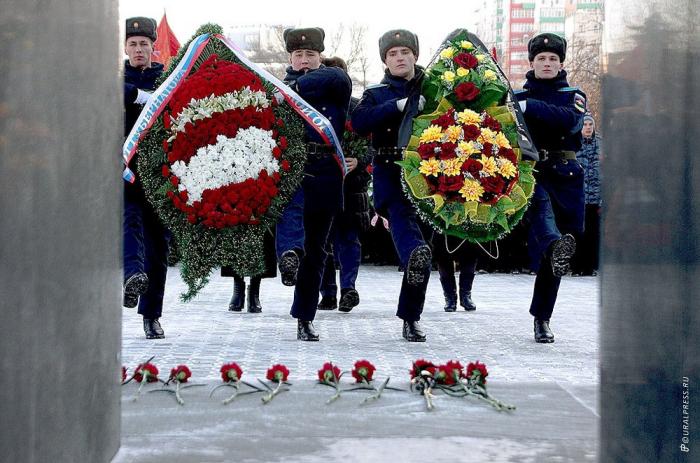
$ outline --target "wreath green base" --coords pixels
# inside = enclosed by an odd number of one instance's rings
[[[199,224],[193,225],[188,222],[184,213],[175,208],[166,193],[177,189],[162,176],[161,168],[168,161],[162,147],[162,142],[168,135],[159,117],[139,145],[136,166],[138,175],[148,199],[165,226],[171,231],[179,249],[181,261],[180,269],[183,280],[187,286],[187,292],[181,295],[182,301],[189,301],[208,283],[211,272],[218,267],[228,266],[241,276],[253,276],[261,274],[265,271],[263,245],[264,234],[269,232],[281,215],[285,207],[302,181],[306,155],[303,143],[304,126],[300,118],[288,105],[274,107],[275,116],[285,121],[285,126],[279,129],[279,133],[288,139],[288,147],[283,156],[290,162],[290,167],[278,185],[279,193],[273,200],[266,214],[260,218],[260,225],[243,225],[221,229],[210,228]],[[216,38],[212,38],[194,65],[192,73],[212,54],[217,54],[219,58],[241,64],[232,52]],[[204,33],[221,34],[223,28],[214,24],[206,24],[198,29],[193,39]],[[161,84],[182,58],[192,38],[181,50],[157,84]],[[265,82],[266,91],[271,92],[275,87]]]

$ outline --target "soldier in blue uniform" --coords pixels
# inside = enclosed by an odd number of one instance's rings
[[[280,271],[283,284],[296,287],[290,315],[297,319],[297,339],[305,341],[319,341],[312,323],[317,310],[318,298],[326,255],[325,246],[334,215],[342,209],[342,171],[334,156],[335,152],[333,146],[326,143],[314,129],[307,124],[306,131],[307,161],[302,185],[293,197],[277,225],[276,245]],[[286,29],[284,35],[286,48],[290,55],[290,64],[284,81],[307,102],[325,116],[331,123],[336,133],[342,137],[353,84],[346,72],[337,67],[326,67],[321,63],[325,34],[322,28]]]
[[[417,102],[420,110],[425,100],[419,94],[424,73],[422,69],[415,65],[419,50],[417,37],[408,30],[391,30],[382,35],[379,41],[380,56],[386,67],[385,76],[381,83],[366,89],[360,102],[352,115],[352,125],[360,135],[372,135],[372,144],[376,152],[373,164],[373,194],[376,210],[389,220],[392,238],[405,271],[398,303],[397,316],[403,320],[403,337],[410,342],[423,342],[426,338],[418,324],[423,309],[426,288],[430,274],[431,251],[424,238],[419,227],[415,209],[406,197],[401,184],[401,169],[395,162],[401,159],[404,146],[407,140],[399,140],[399,131],[409,99]]]
[[[549,324],[556,300],[561,278],[568,270],[569,262],[575,251],[576,243],[573,235],[583,231],[584,207],[583,171],[575,156],[581,145],[581,130],[586,110],[586,98],[581,90],[569,86],[563,66],[566,52],[566,40],[552,33],[543,33],[532,38],[528,44],[528,52],[531,70],[526,74],[527,81],[522,91],[516,94],[529,131],[540,154],[540,160],[536,165],[536,185],[527,216],[529,227],[528,248],[537,274],[530,311],[534,318],[534,336],[537,343],[551,343],[555,340]]]
[[[138,306],[138,313],[143,316],[143,325],[146,338],[164,338],[164,333],[159,321],[162,311],[163,299],[167,270],[167,260],[169,235],[146,198],[138,176],[134,183],[124,182],[123,252],[124,264],[124,306],[131,308]],[[125,49],[128,59],[125,63],[124,80],[125,136],[130,132],[150,94],[155,88],[155,82],[163,72],[163,64],[152,62],[151,58],[156,37],[156,21],[150,18],[137,17],[126,19],[126,36]],[[135,165],[136,159],[132,159],[131,164]]]

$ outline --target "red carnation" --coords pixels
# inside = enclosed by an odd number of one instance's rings
[[[462,176],[447,176],[443,175],[438,178],[438,191],[445,193],[448,192],[456,192],[460,190],[464,184],[464,180]]]
[[[439,154],[439,159],[444,160],[452,159],[457,157],[456,150],[457,148],[457,144],[450,142],[446,142],[441,145],[441,150]]]
[[[483,144],[482,153],[484,155],[488,157],[492,157],[494,155],[493,151],[494,145],[490,143],[487,142]]]
[[[445,367],[446,367],[450,375],[457,381],[463,377],[463,367],[459,361],[450,360],[446,363]]]
[[[341,374],[341,370],[330,362],[326,362],[318,372],[319,381],[324,382],[335,383],[340,378]]]
[[[456,383],[455,379],[447,365],[439,365],[437,369],[435,376],[436,381],[440,384],[451,385]]]
[[[505,182],[502,177],[498,176],[489,176],[481,179],[481,183],[485,191],[492,193],[497,195],[502,193],[505,186]]]
[[[168,177],[170,174],[170,170],[168,165],[166,164],[165,163],[162,167],[162,176],[164,177]]]
[[[275,159],[279,159],[281,155],[281,149],[277,146],[273,148],[272,153]]]
[[[243,372],[237,363],[233,362],[231,363],[223,364],[220,369],[222,380],[225,382],[235,382],[240,380],[242,376]]]
[[[179,183],[179,178],[176,176],[172,176],[171,178],[170,176],[170,181],[173,186],[177,187]]]
[[[412,379],[421,376],[421,371],[428,371],[431,375],[435,374],[436,369],[435,365],[431,362],[421,359],[420,359],[413,362],[413,366],[411,370],[409,370]]]
[[[282,170],[287,171],[291,170],[290,169],[290,164],[288,160],[283,160],[281,164],[281,166]]]
[[[171,126],[171,124],[170,113],[167,111],[165,111],[162,118],[164,127],[167,130],[169,130]]]
[[[162,147],[164,152],[168,152],[169,148],[169,145],[167,140],[163,140]]]
[[[468,69],[473,69],[477,67],[478,61],[476,57],[469,53],[464,52],[457,54],[454,58],[454,62],[459,66]]]
[[[281,136],[278,141],[281,149],[284,150],[287,148],[288,144],[287,138],[285,136]]]
[[[498,154],[500,156],[508,160],[512,163],[517,166],[518,162],[517,161],[517,156],[514,151],[513,149],[507,148],[500,148]]]
[[[280,364],[276,364],[267,370],[267,374],[266,376],[268,380],[275,382],[286,382],[289,374],[289,371],[286,366]]]
[[[454,109],[450,109],[448,112],[435,119],[431,121],[431,124],[437,125],[445,129],[455,123],[454,116]]]
[[[134,379],[140,383],[145,379],[147,383],[148,382],[157,382],[159,370],[154,364],[150,363],[146,363],[144,364],[139,364],[136,368],[134,375]]]
[[[186,383],[192,375],[190,369],[185,365],[179,365],[176,367],[171,369],[170,378],[171,379],[177,382]]]
[[[367,382],[372,381],[373,374],[376,369],[374,365],[370,362],[366,360],[359,360],[355,362],[354,367],[351,373],[355,380],[359,383],[363,381],[363,378]]]
[[[466,377],[470,380],[475,381],[479,384],[484,385],[486,384],[486,377],[488,376],[488,372],[485,364],[481,363],[477,360],[476,362],[469,363],[466,370]]]
[[[458,101],[462,102],[467,101],[473,101],[479,95],[480,91],[477,86],[470,82],[463,82],[456,86],[454,90]]]
[[[467,141],[472,141],[477,139],[481,135],[481,131],[478,126],[471,124],[461,126],[463,127],[464,139]]]

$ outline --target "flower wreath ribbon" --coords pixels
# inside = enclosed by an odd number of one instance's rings
[[[202,34],[192,41],[179,64],[171,74],[153,93],[149,101],[142,111],[123,145],[122,155],[125,166],[122,178],[131,183],[135,182],[135,175],[128,165],[135,154],[139,142],[155,121],[175,92],[180,86],[211,38],[211,34]],[[234,43],[224,36],[218,34],[214,36],[227,46],[235,55],[239,59],[254,72],[275,86],[294,110],[317,131],[323,140],[334,147],[334,156],[343,175],[347,174],[341,144],[329,120],[280,80],[248,59],[245,55]]]

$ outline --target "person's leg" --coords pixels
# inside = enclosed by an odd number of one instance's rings
[[[476,310],[476,306],[472,300],[472,287],[475,276],[477,261],[477,247],[469,243],[465,243],[462,245],[467,247],[462,250],[460,257],[459,293],[460,305],[467,311],[471,311]]]
[[[433,240],[435,251],[435,257],[440,281],[444,296],[445,302],[444,311],[449,312],[455,312],[457,304],[457,286],[455,281],[454,260],[451,255],[447,252],[444,241],[446,236],[436,233]]]
[[[138,312],[144,319],[144,329],[148,338],[163,338],[163,332],[158,321],[162,314],[163,302],[167,273],[167,262],[169,233],[161,224],[154,211],[149,206],[144,212],[144,240],[146,256],[145,269],[149,282],[148,290],[140,297]]]
[[[340,273],[341,297],[339,303],[339,311],[348,312],[358,305],[360,301],[359,294],[356,289],[355,285],[359,270],[361,259],[361,245],[359,237],[359,229],[355,224],[344,222],[342,225],[337,227],[334,242],[334,247],[340,266]]]
[[[300,263],[304,250],[305,233],[304,226],[304,191],[301,186],[290,200],[276,226],[276,251],[278,259],[282,283],[286,286],[292,286],[295,284]]]
[[[139,298],[148,288],[148,279],[144,268],[145,256],[143,224],[143,203],[140,199],[135,186],[124,184],[123,233],[123,275],[124,279],[123,306],[132,308],[137,306]]]

